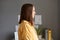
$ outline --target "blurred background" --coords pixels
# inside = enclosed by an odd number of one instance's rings
[[[60,0],[0,0],[0,40],[12,40],[14,38],[15,26],[16,25],[18,24],[18,16],[20,13],[21,6],[26,3],[31,3],[35,5],[36,9],[36,14],[39,15],[41,14],[42,16],[42,24],[43,26],[41,27],[48,28],[49,28],[53,30],[53,39],[56,40],[60,40]]]

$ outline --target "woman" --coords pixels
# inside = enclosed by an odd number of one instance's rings
[[[18,39],[21,40],[38,40],[37,34],[34,27],[34,21],[33,21],[35,14],[35,7],[31,4],[24,4],[21,9],[21,14],[19,23],[18,34]]]

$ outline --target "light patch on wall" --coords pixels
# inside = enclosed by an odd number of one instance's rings
[[[18,15],[18,23],[20,19],[20,15]]]
[[[14,32],[15,38],[15,40],[18,40],[18,32]]]
[[[42,25],[42,15],[35,15],[35,24]]]

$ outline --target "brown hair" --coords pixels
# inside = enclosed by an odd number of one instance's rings
[[[33,25],[33,21],[32,14],[33,5],[31,4],[24,4],[21,9],[21,14],[19,24],[23,21],[21,20],[25,20],[31,23],[31,25]]]

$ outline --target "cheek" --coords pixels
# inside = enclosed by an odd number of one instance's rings
[[[34,17],[35,15],[35,10],[33,13]]]
[[[35,15],[35,12],[32,13],[33,19]]]
[[[35,11],[33,10],[32,15],[33,19],[35,15]]]

